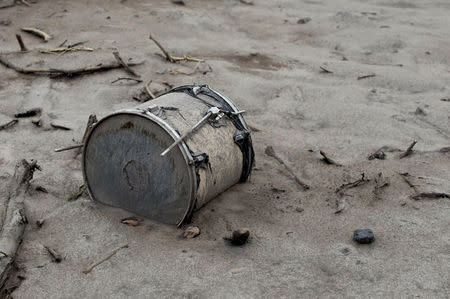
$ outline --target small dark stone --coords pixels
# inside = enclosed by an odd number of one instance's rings
[[[354,231],[354,233],[353,240],[360,244],[368,244],[372,243],[375,239],[373,231],[370,229],[358,229]]]
[[[304,211],[304,209],[300,207],[298,207],[295,209],[297,210],[295,211],[300,213]]]
[[[184,5],[182,6],[186,5],[185,1],[183,0],[171,0],[172,3],[178,5]]]
[[[370,160],[377,159],[384,160],[386,157],[385,153],[382,151],[378,151],[372,154],[367,158]]]
[[[297,24],[305,24],[311,21],[311,18],[309,17],[305,17],[300,19],[297,21]]]
[[[250,234],[249,230],[245,228],[243,228],[233,231],[232,236],[230,242],[234,245],[242,245],[246,243],[248,239]]]

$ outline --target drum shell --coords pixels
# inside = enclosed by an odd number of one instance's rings
[[[83,173],[88,191],[92,199],[111,206],[118,207],[155,220],[179,225],[197,209],[236,183],[245,181],[250,173],[253,162],[253,151],[250,135],[244,120],[237,107],[228,99],[206,86],[202,94],[193,94],[194,89],[198,86],[187,86],[179,88],[150,101],[144,103],[132,109],[121,110],[106,116],[97,123],[87,137],[83,150]],[[214,117],[209,119],[188,136],[165,157],[160,157],[161,152],[188,131],[209,112],[210,107],[220,107],[225,113],[219,120],[213,121]],[[182,188],[172,180],[170,184],[164,179],[170,177],[184,177]],[[130,155],[130,148],[138,149],[133,159]],[[108,139],[113,142],[107,148],[103,142]],[[123,134],[128,134],[128,142],[124,143]],[[138,127],[137,135],[129,133]],[[160,207],[171,206],[175,203],[174,209]],[[120,140],[122,145],[115,144]],[[140,153],[146,152],[145,157]],[[161,193],[162,187],[166,192]]]

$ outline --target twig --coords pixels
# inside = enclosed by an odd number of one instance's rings
[[[374,77],[377,75],[375,74],[369,74],[367,75],[360,76],[356,79],[359,80],[360,80],[368,78]]]
[[[413,148],[416,144],[417,142],[418,141],[414,140],[407,149],[404,153],[400,154],[399,158],[401,159],[412,154],[413,150]]]
[[[79,46],[84,44],[89,41],[80,41],[82,42],[78,42],[68,45],[67,48],[71,48]]]
[[[0,130],[3,130],[11,127],[15,125],[20,121],[16,119],[14,119],[5,124],[1,125],[0,126]]]
[[[152,81],[151,79],[146,85],[145,83],[145,89],[148,94],[151,98],[151,99],[155,99],[156,98],[154,94],[151,91],[149,87]]]
[[[116,254],[118,251],[124,248],[128,248],[129,247],[128,244],[122,246],[117,248],[108,254],[108,255],[96,262],[95,262],[88,267],[85,270],[81,271],[85,274],[87,274],[89,273],[97,266],[106,261]]]
[[[62,256],[53,249],[47,246],[44,246],[44,247],[50,256],[53,262],[58,263],[60,263],[62,260]]]
[[[27,51],[28,51],[28,50],[25,45],[20,34],[16,34],[16,38],[19,44],[20,48],[20,50],[24,52]]]
[[[54,149],[56,150],[53,151],[57,152],[68,151],[66,150],[77,149],[81,148],[85,145],[83,144],[77,144],[79,145],[74,145],[66,147]]]
[[[339,166],[342,166],[342,164],[338,163],[332,159],[328,157],[326,153],[322,151],[320,151],[321,156],[323,157],[322,160],[323,161],[327,164]]]
[[[112,84],[119,81],[123,80],[127,80],[134,81],[138,83],[144,82],[142,80],[133,78],[125,77],[120,77],[110,83]]]
[[[343,184],[339,187],[336,189],[335,193],[338,193],[346,189],[354,188],[358,186],[366,183],[370,181],[370,179],[365,179],[365,173],[362,173],[361,175],[361,179],[349,183]]]
[[[408,177],[410,176],[409,173],[399,173],[399,174],[408,185],[411,189],[412,187],[415,192],[419,192],[418,191],[416,187],[417,186],[413,184],[409,181]]]
[[[71,52],[84,51],[91,52],[100,49],[99,47],[95,48],[91,48],[82,46],[78,46],[76,47],[59,47],[54,49],[44,50],[39,50],[40,53],[49,54],[54,54],[58,53],[63,54],[67,52]]]
[[[177,57],[170,55],[168,51],[150,34],[149,36],[149,40],[150,39],[159,47],[163,54],[163,57],[167,60],[172,63],[174,63],[178,61],[187,61],[204,62],[205,60],[197,58],[187,55],[185,55],[181,57]]]
[[[57,46],[59,47],[63,47],[68,40],[66,38],[62,43]]]
[[[16,71],[23,74],[31,74],[41,76],[61,77],[61,76],[72,77],[98,72],[101,72],[122,67],[122,65],[115,63],[103,64],[101,63],[94,66],[90,66],[76,69],[68,69],[68,70],[52,68],[44,69],[40,69],[24,68],[16,66],[0,55],[0,63],[7,67]],[[128,66],[133,66],[143,64],[143,62],[138,63],[129,63]]]
[[[21,30],[25,32],[30,33],[37,36],[41,38],[46,42],[53,38],[50,35],[43,31],[35,28],[21,28]]]
[[[91,131],[94,125],[97,121],[97,118],[95,114],[91,114],[88,119],[85,131],[83,135],[82,141],[81,144],[85,144],[87,137]],[[75,158],[82,152],[82,147],[80,147],[76,152],[74,159]]]
[[[328,73],[332,73],[334,72],[328,69],[323,66],[320,66],[320,68],[323,72]]]
[[[50,123],[50,126],[56,129],[64,130],[68,131],[69,130],[73,130],[70,128],[65,126],[52,123]]]
[[[286,170],[290,173],[290,175],[294,178],[295,182],[305,190],[311,189],[309,188],[311,187],[307,184],[301,181],[298,177],[293,171],[281,158],[277,156],[272,146],[267,146],[265,150],[265,154],[273,158],[279,162],[280,164],[284,166]]]
[[[68,198],[67,201],[72,201],[77,199],[84,193],[86,189],[86,185],[84,184],[80,186],[79,186],[77,191]]]
[[[139,75],[126,64],[121,57],[118,51],[113,51],[113,54],[118,63],[131,75],[136,77],[140,77],[140,75]]]
[[[24,0],[20,0],[20,2],[29,7],[31,7],[31,5],[28,1]]]
[[[412,196],[411,197],[411,198],[416,200],[425,199],[435,199],[446,198],[450,199],[450,194],[444,193],[431,192],[427,193],[419,193]]]

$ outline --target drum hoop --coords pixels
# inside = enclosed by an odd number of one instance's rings
[[[99,124],[113,116],[126,114],[143,117],[155,123],[165,130],[174,141],[181,138],[174,128],[170,126],[167,122],[148,111],[143,109],[125,109],[117,111],[102,118],[97,122],[93,126],[85,140],[85,144],[88,144],[91,136],[95,129]],[[195,169],[194,160],[185,143],[181,142],[178,146],[182,154],[187,167],[191,189],[188,208],[183,216],[177,225],[179,227],[193,210],[196,199],[197,187],[197,183]],[[84,181],[86,185],[86,189],[91,199],[96,201],[90,188],[85,171],[85,162],[86,146],[83,145],[82,160],[82,172]]]

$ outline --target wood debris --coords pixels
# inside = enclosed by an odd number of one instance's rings
[[[87,267],[86,269],[82,271],[84,274],[88,274],[89,273],[96,267],[102,263],[106,261],[116,254],[118,251],[124,248],[128,248],[130,246],[127,244],[125,245],[124,245],[115,249],[103,258]]]
[[[81,196],[82,196],[86,189],[86,185],[84,184],[80,186],[79,186],[77,191],[72,194],[67,200],[68,201],[72,201],[77,199]]]
[[[364,75],[357,77],[357,80],[360,80],[368,78],[374,77],[377,75],[375,74],[367,74],[369,75]]]
[[[115,83],[119,81],[125,80],[130,81],[135,81],[136,83],[140,83],[144,81],[140,79],[138,79],[127,77],[120,77],[115,80],[111,82],[111,84]]]
[[[50,126],[55,129],[66,130],[72,130],[71,128],[61,125],[53,123],[50,123]]]
[[[124,61],[117,50],[113,51],[113,54],[118,63],[131,75],[137,77],[141,77],[135,71],[131,69],[129,65]]]
[[[389,183],[387,179],[383,176],[382,172],[380,172],[375,179],[375,186],[373,192],[375,196],[376,199],[380,199],[382,189],[388,187],[389,185]]]
[[[88,136],[92,129],[94,125],[98,121],[96,116],[95,114],[91,114],[88,119],[86,126],[85,131],[83,135],[81,144],[84,145]],[[74,159],[75,158],[82,152],[82,147],[81,147],[76,151]]]
[[[52,260],[52,262],[59,263],[62,261],[62,256],[53,249],[47,246],[44,246],[44,247],[51,258]]]
[[[410,176],[409,173],[399,173],[399,174],[408,185],[411,189],[412,187],[415,192],[419,192],[418,191],[416,187],[417,186],[413,184],[409,179]]]
[[[320,69],[325,73],[334,73],[334,72],[328,69],[324,66],[320,66]]]
[[[276,154],[272,146],[267,146],[265,150],[265,154],[273,158],[279,162],[279,163],[285,167],[285,168],[294,179],[297,184],[303,189],[306,190],[310,189],[310,186],[307,184],[301,181],[298,177],[288,165]]]
[[[77,46],[73,47],[60,47],[53,49],[43,49],[39,50],[40,53],[49,54],[63,54],[69,52],[85,51],[90,52],[100,49],[99,47],[95,48],[86,47],[82,46]]]
[[[16,34],[16,38],[18,42],[20,47],[20,51],[25,52],[29,50],[26,47],[20,34]]]
[[[72,69],[45,68],[41,69],[29,68],[25,68],[17,66],[10,62],[5,57],[0,55],[0,63],[6,67],[14,70],[17,72],[24,74],[30,74],[40,76],[50,76],[51,78],[64,77],[73,77],[88,74],[105,71],[113,69],[121,68],[122,65],[115,63],[100,63],[94,66],[89,66],[80,68]],[[143,62],[138,63],[128,63],[128,66],[134,66],[143,64]]]
[[[200,236],[200,229],[198,227],[194,226],[189,226],[191,227],[186,228],[184,232],[183,233],[183,237],[187,239],[189,239],[197,237],[199,234]]]
[[[142,221],[142,219],[140,219],[134,216],[130,216],[132,217],[127,217],[122,219],[121,222],[122,223],[131,226],[135,226],[133,227],[139,226]]]
[[[20,121],[18,119],[14,119],[4,124],[0,125],[0,131],[3,130],[7,129],[14,126],[15,125]]]
[[[450,194],[445,193],[433,192],[425,192],[423,193],[419,193],[412,196],[411,197],[411,198],[416,200],[425,199],[438,199],[445,198],[450,199]]]
[[[181,57],[176,57],[171,55],[150,33],[149,37],[160,49],[163,54],[163,57],[170,62],[173,63],[180,61],[187,61],[204,62],[205,60],[197,58],[187,55],[185,55]]]
[[[152,81],[151,79],[146,85],[145,83],[145,89],[148,94],[149,95],[151,99],[155,99],[156,97],[151,91],[149,87]]]
[[[324,152],[320,150],[320,155],[324,158],[320,159],[325,162],[327,164],[332,165],[341,166],[343,165],[339,163],[328,157],[328,155]]]
[[[21,30],[25,32],[30,33],[41,38],[46,42],[47,42],[52,39],[52,36],[51,36],[45,32],[36,28],[32,28],[31,27],[27,28],[21,28]]]
[[[383,147],[379,149],[373,153],[368,156],[368,160],[378,159],[383,160],[387,157],[386,156],[383,150],[385,148]]]
[[[361,179],[359,179],[353,182],[343,184],[339,187],[336,189],[335,193],[338,193],[344,190],[357,187],[358,186],[362,185],[370,181],[370,179],[366,179],[365,177],[365,173],[362,173],[361,175]]]
[[[414,140],[407,149],[404,153],[400,154],[399,158],[401,159],[410,155],[413,153],[413,148],[416,144],[417,142],[418,141]]]

